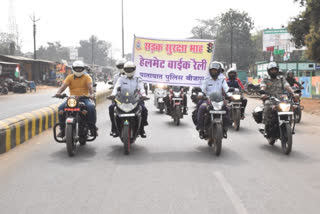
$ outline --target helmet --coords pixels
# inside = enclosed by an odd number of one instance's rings
[[[212,78],[217,78],[222,71],[221,63],[219,62],[213,61],[215,62],[211,62],[209,66],[209,73]],[[214,72],[215,69],[218,72]]]
[[[270,62],[267,67],[267,69],[268,73],[271,78],[276,78],[279,73],[279,68],[276,62]],[[278,70],[276,71],[278,72],[272,72],[270,71],[274,69]]]
[[[133,77],[135,73],[136,67],[137,66],[133,63],[135,62],[129,61],[124,64],[124,68],[123,68],[125,73],[128,78]]]
[[[229,79],[236,79],[237,75],[237,71],[235,69],[231,68],[229,70],[228,68],[227,75]]]
[[[74,75],[78,77],[82,76],[84,74],[85,70],[85,66],[83,62],[81,61],[75,61],[72,66],[73,72]]]
[[[223,63],[219,62],[221,66],[221,73],[223,73],[225,71]]]
[[[293,71],[289,69],[287,72],[287,77],[294,78],[294,72]]]

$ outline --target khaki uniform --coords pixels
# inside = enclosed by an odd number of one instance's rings
[[[274,79],[268,78],[263,79],[263,80],[260,85],[262,87],[266,87],[265,92],[266,90],[266,94],[279,98],[284,92],[285,88],[289,86],[288,82],[283,78],[282,80],[278,77]],[[272,103],[271,101],[267,100],[264,104],[264,113],[263,111],[264,117],[264,124],[267,125],[272,125],[273,120],[272,109],[271,107]]]

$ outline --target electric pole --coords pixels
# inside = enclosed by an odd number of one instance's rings
[[[34,44],[34,59],[37,59],[36,52],[36,22],[40,20],[40,18],[36,19],[35,16],[35,15],[34,13],[32,18],[30,15],[30,18],[33,23],[33,30]]]
[[[124,23],[123,8],[123,0],[121,1],[122,13],[122,58],[124,58]]]

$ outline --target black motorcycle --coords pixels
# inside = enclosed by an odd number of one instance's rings
[[[272,126],[265,126],[264,130],[262,127],[259,131],[263,134],[265,138],[267,138],[270,145],[274,145],[274,144],[278,138],[281,142],[283,154],[289,154],[292,149],[292,142],[293,144],[292,136],[294,133],[295,125],[295,121],[292,119],[293,115],[291,102],[287,95],[284,94],[277,98],[273,96],[270,96],[266,99],[271,103],[272,115]],[[254,119],[258,123],[262,123],[264,117],[263,112],[264,107],[259,106],[254,109],[253,114]],[[265,92],[261,90],[261,94],[265,94]]]
[[[9,91],[8,88],[8,84],[4,81],[0,83],[0,95],[7,95]]]
[[[299,98],[292,98],[292,104],[294,115],[295,124],[296,123],[300,123],[302,116],[302,110],[304,110],[304,106],[302,106],[300,102],[301,102],[301,99],[300,99],[302,95],[301,91],[298,87],[294,86],[291,88],[293,89],[295,93],[299,94]]]
[[[56,124],[53,129],[54,134],[54,138],[57,142],[62,143],[66,143],[66,146],[68,154],[71,157],[75,155],[77,141],[81,145],[85,145],[88,141],[93,141],[97,138],[95,124],[90,124],[87,117],[88,111],[86,106],[84,102],[81,102],[82,99],[90,99],[86,96],[78,96],[80,97],[72,96],[69,97],[65,94],[58,96],[53,96],[61,99],[67,98],[67,101],[63,113],[66,117],[65,126],[65,138],[62,139],[57,137],[56,128],[62,124],[60,123]]]
[[[239,131],[240,127],[241,113],[242,107],[242,95],[240,90],[236,88],[233,92],[228,92],[228,98],[229,102],[227,106],[229,110],[229,116],[233,124],[234,129],[237,131]]]
[[[124,148],[124,154],[128,155],[131,150],[131,144],[133,144],[138,136],[139,136],[142,118],[141,113],[142,113],[142,109],[138,102],[145,100],[149,100],[149,98],[141,98],[137,91],[133,92],[126,90],[120,90],[116,97],[117,98],[108,97],[108,99],[113,99],[116,105],[114,113],[115,115],[114,119],[116,126],[116,130],[119,134],[119,136],[123,144]]]
[[[166,112],[169,112],[169,114],[173,119],[175,124],[178,126],[180,125],[180,119],[184,118],[183,117],[183,108],[182,103],[183,105],[184,94],[183,89],[179,89],[181,88],[177,86],[173,86],[169,93],[169,101],[170,105],[168,106],[166,106]]]
[[[205,114],[204,120],[205,128],[205,132],[208,134],[203,138],[208,141],[208,144],[211,148],[213,145],[213,150],[216,156],[219,156],[221,152],[222,147],[223,131],[223,116],[227,113],[224,109],[223,111],[224,101],[222,96],[217,96],[217,94],[216,93],[212,93],[209,97],[209,103],[210,101],[209,109],[208,113]]]

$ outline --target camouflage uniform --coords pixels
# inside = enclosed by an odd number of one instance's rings
[[[283,78],[282,79],[278,77],[274,79],[270,78],[266,78],[261,82],[260,86],[266,88],[265,90],[266,94],[279,98],[284,92],[285,88],[289,86],[288,82]],[[264,123],[267,127],[267,125],[272,125],[273,120],[271,119],[273,118],[271,104],[272,106],[272,102],[270,100],[266,100],[264,104],[264,113],[263,111],[264,119]]]

